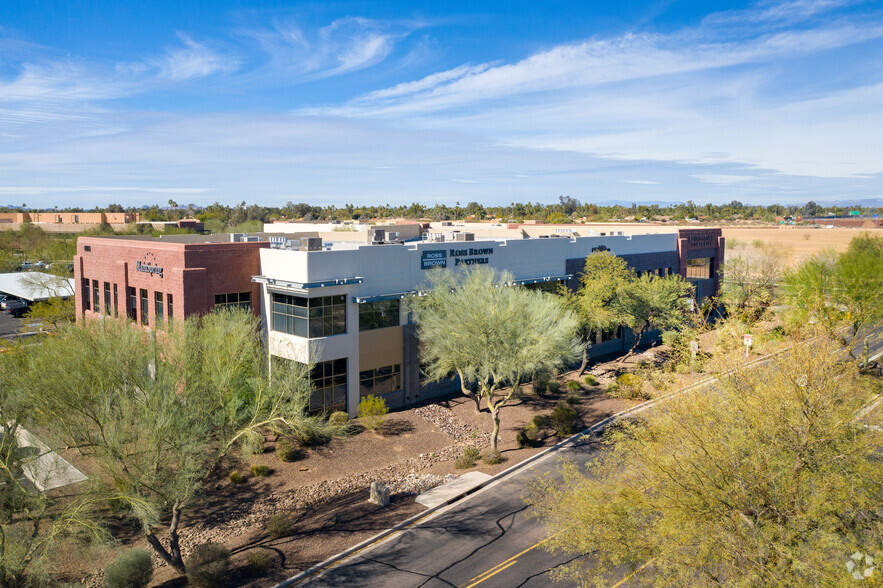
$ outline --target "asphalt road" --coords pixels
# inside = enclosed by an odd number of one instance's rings
[[[440,513],[346,559],[297,585],[312,587],[366,587],[403,588],[408,587],[511,588],[548,586],[554,584],[546,573],[574,557],[549,553],[541,548],[547,532],[537,521],[528,517],[528,509],[522,498],[528,483],[537,476],[546,473],[558,479],[557,468],[562,459],[584,462],[596,457],[601,448],[596,441],[582,441],[572,446],[565,447],[448,507]],[[879,329],[871,348],[871,356],[883,350]],[[623,576],[611,579],[611,587],[628,584]],[[565,581],[553,586],[573,586]]]

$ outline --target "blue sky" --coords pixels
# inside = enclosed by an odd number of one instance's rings
[[[461,2],[295,2],[195,1],[127,3],[103,0],[0,0],[0,202],[35,207],[180,202],[357,204],[552,201],[565,194],[586,201],[790,202],[879,199],[883,194],[883,5],[835,0],[768,2]]]

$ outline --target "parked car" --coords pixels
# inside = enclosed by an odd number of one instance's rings
[[[33,268],[33,264],[31,262],[25,261],[19,267],[19,271],[23,271],[30,270]]]
[[[8,303],[17,301],[20,302],[21,300],[17,297],[6,295],[2,295],[2,298],[0,298],[0,309],[6,310]]]
[[[6,304],[6,312],[14,317],[20,317],[28,311],[30,307],[28,303],[21,300],[17,300],[15,301],[11,301]]]

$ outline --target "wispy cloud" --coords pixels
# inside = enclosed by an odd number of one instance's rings
[[[150,61],[158,69],[158,77],[173,81],[180,81],[198,78],[202,78],[219,73],[229,73],[235,71],[240,65],[239,59],[221,54],[194,40],[183,34],[178,34],[184,46],[168,50],[165,56],[160,59]]]

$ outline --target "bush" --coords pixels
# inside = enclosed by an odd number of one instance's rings
[[[272,470],[269,466],[265,465],[251,465],[250,471],[253,476],[260,477],[265,477],[269,476]]]
[[[615,396],[630,399],[649,399],[649,395],[643,389],[644,381],[638,376],[633,374],[625,373],[616,378],[616,382],[611,393]]]
[[[329,416],[328,420],[330,424],[337,426],[341,426],[346,425],[349,421],[349,417],[348,413],[341,411],[335,411]]]
[[[481,456],[480,451],[476,448],[468,445],[464,450],[462,456],[455,461],[455,467],[458,469],[466,469],[474,467]]]
[[[548,426],[549,418],[545,415],[538,414],[533,417],[531,423],[535,428],[540,429],[544,428]]]
[[[571,392],[576,392],[581,390],[581,387],[577,381],[571,380],[572,381],[568,381],[566,385],[566,389]]]
[[[540,436],[540,429],[533,421],[524,426],[516,435],[516,441],[520,449],[531,448],[537,446]]]
[[[565,436],[572,435],[577,415],[577,411],[567,404],[563,403],[558,403],[554,409],[551,417],[554,428],[559,436]]]
[[[549,372],[543,371],[534,374],[533,380],[533,384],[534,390],[537,394],[541,395],[547,391],[549,384],[551,380],[551,376]]]
[[[233,470],[229,475],[229,479],[231,483],[236,484],[240,484],[245,482],[246,480],[245,476],[237,470]]]
[[[566,396],[565,402],[569,405],[574,405],[579,403],[581,398],[577,395],[573,394]]]
[[[225,585],[225,578],[229,569],[230,559],[230,552],[225,546],[215,543],[205,543],[195,548],[186,562],[187,578],[190,584],[199,588],[213,588]]]
[[[361,399],[358,409],[358,415],[361,423],[370,429],[376,431],[382,426],[385,415],[390,411],[382,398],[370,395]]]
[[[284,437],[277,440],[275,451],[276,457],[283,462],[291,462],[298,458],[299,450],[289,438]]]
[[[482,458],[485,463],[489,465],[495,465],[503,462],[504,459],[500,451],[488,450],[483,456]]]
[[[560,388],[560,384],[556,381],[553,381],[548,383],[547,389],[550,394],[556,394],[558,393]]]
[[[598,381],[597,380],[593,375],[589,374],[584,377],[584,381],[586,385],[590,386],[594,386],[598,385]]]
[[[289,535],[292,531],[294,527],[294,522],[290,515],[279,513],[271,516],[267,521],[265,525],[265,530],[270,538],[277,539]]]
[[[105,570],[105,577],[107,588],[143,588],[147,586],[153,575],[153,566],[151,553],[143,549],[132,549],[123,553],[112,562]]]
[[[246,557],[248,571],[254,574],[264,573],[270,570],[274,564],[274,559],[266,549],[260,549],[262,550],[249,551]]]

